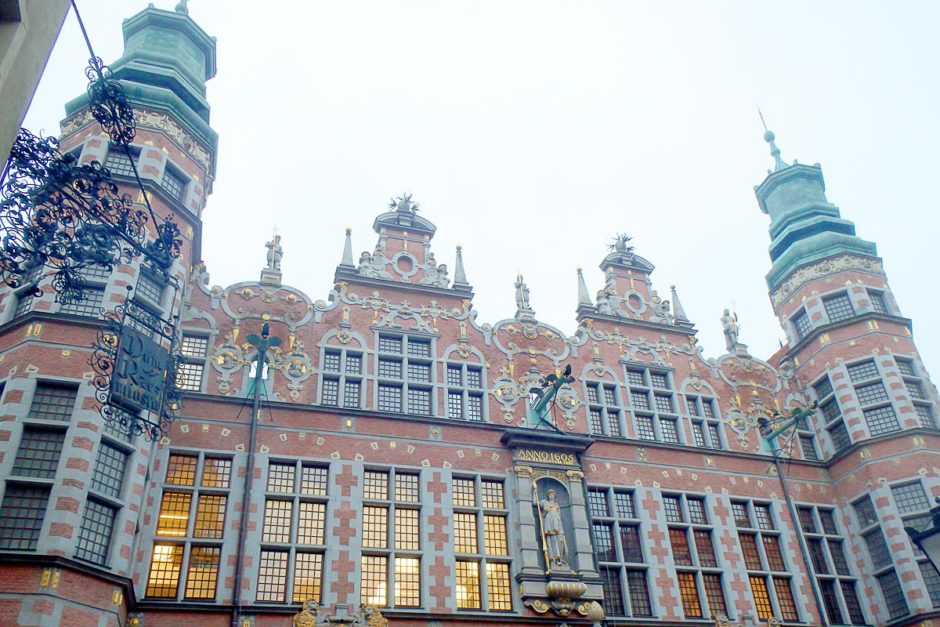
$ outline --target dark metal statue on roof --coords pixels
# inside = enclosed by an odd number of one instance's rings
[[[609,245],[609,249],[613,252],[617,252],[626,255],[632,255],[634,252],[634,247],[628,243],[632,240],[632,237],[624,233],[619,233],[614,236],[614,241]]]

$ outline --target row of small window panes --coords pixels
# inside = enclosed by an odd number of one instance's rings
[[[183,177],[179,175],[168,167],[166,167],[162,178],[161,185],[170,195],[179,200],[182,200],[184,191],[188,181]]]
[[[409,356],[431,358],[431,340],[423,338],[418,338],[407,336],[397,336],[380,334],[378,344],[378,351],[382,353],[405,354]]]
[[[108,153],[104,166],[110,171],[112,175],[118,175],[132,177],[134,176],[134,168],[130,159],[124,151],[124,149],[116,146],[112,146]],[[129,148],[130,153],[135,162],[139,157],[139,150],[133,148]]]
[[[294,603],[301,603],[311,599],[321,602],[321,584],[323,577],[323,554],[319,552],[308,552],[272,549],[261,551],[256,600],[263,603],[269,602],[282,603],[288,600],[289,577],[292,582],[290,600]],[[290,567],[292,553],[294,567]]]
[[[482,389],[483,383],[482,368],[461,364],[455,364],[449,363],[447,366],[447,384],[450,386],[459,386],[477,389]]]
[[[208,338],[204,336],[190,335],[183,335],[180,350],[183,357],[197,359],[202,359],[206,356],[208,348]]]
[[[348,408],[358,408],[361,404],[361,381],[357,380],[352,380],[347,378],[343,382],[343,389],[342,406]],[[339,391],[340,389],[340,379],[336,378],[324,378],[322,383],[321,404],[328,406],[340,406],[340,401]]]
[[[403,389],[401,385],[379,383],[378,388],[378,410],[393,413],[400,413],[402,409],[402,397]],[[431,415],[431,389],[424,388],[408,387],[407,392],[407,413],[419,415]]]
[[[601,565],[600,570],[604,595],[603,604],[605,612],[608,616],[649,617],[653,615],[647,580],[647,572],[645,568],[632,568],[616,565]]]
[[[326,504],[324,501],[312,501],[277,498],[266,498],[265,503],[261,541],[266,544],[271,543],[309,545],[323,545],[325,538]]]
[[[82,299],[63,303],[60,307],[60,312],[70,314],[88,317],[101,317],[105,290],[103,286],[87,285],[82,290]]]
[[[345,363],[341,364],[343,352],[338,350],[328,350],[324,353],[323,370],[327,372],[343,372],[347,374],[362,374],[362,354],[349,351],[345,351]]]
[[[210,600],[215,598],[221,552],[221,546],[206,546],[158,542],[153,544],[153,555],[146,590],[146,596],[152,598],[168,598],[173,599],[177,597],[184,563],[187,563],[184,593],[184,599]]]
[[[154,305],[161,306],[166,285],[162,279],[152,276],[142,271],[139,277],[135,296],[139,296],[144,298]]]
[[[177,369],[175,382],[177,387],[182,390],[197,392],[201,390],[201,384],[204,371],[204,364],[198,363],[188,363],[185,362],[178,364]]]
[[[854,317],[855,311],[846,293],[842,293],[829,296],[823,298],[823,306],[831,323],[839,322]],[[812,329],[812,323],[806,310],[802,308],[791,320],[800,338],[806,337]],[[889,313],[883,293],[875,290],[867,290],[873,311],[884,314]]]
[[[385,379],[406,380],[414,382],[427,383],[431,382],[431,372],[432,366],[431,362],[426,362],[409,360],[407,366],[407,377],[403,377],[403,362],[399,359],[380,358],[378,361],[378,376]]]
[[[448,391],[448,418],[478,421],[483,421],[483,397],[479,394],[465,393],[461,391]]]
[[[661,441],[671,443],[680,443],[680,439],[677,418],[671,418],[657,417],[637,413],[634,418],[637,437],[640,439]]]
[[[652,371],[648,369],[641,369],[627,368],[627,380],[630,386],[645,387],[663,390],[671,390],[672,387],[668,373]]]
[[[301,464],[298,470],[297,463],[271,462],[269,466],[266,487],[266,492],[281,494],[298,494],[304,496],[326,496],[328,492],[328,480],[329,468],[325,466]]]

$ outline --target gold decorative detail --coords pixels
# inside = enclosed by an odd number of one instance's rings
[[[373,605],[367,605],[363,607],[363,619],[367,627],[388,627],[388,621],[377,607]]]
[[[775,307],[791,296],[801,286],[807,282],[825,275],[845,270],[860,270],[871,273],[882,274],[884,270],[880,261],[848,255],[838,257],[821,261],[815,264],[798,269],[771,294],[771,298]]]
[[[531,477],[534,472],[533,468],[529,466],[514,466],[513,470],[518,476],[523,477]]]
[[[318,605],[316,599],[307,599],[302,608],[298,613],[294,615],[292,622],[292,627],[315,627],[317,622]]]
[[[577,465],[575,454],[533,449],[520,449],[517,453],[517,459],[524,461],[565,465]]]

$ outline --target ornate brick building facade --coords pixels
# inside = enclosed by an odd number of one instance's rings
[[[770,297],[789,341],[764,361],[739,341],[733,314],[723,317],[728,354],[706,359],[674,290],[666,300],[653,289],[653,266],[620,236],[600,265],[607,283],[593,298],[578,271],[577,322],[569,333],[539,320],[522,276],[515,281],[516,315],[493,324],[478,320],[459,248],[451,271],[433,255],[434,224],[404,195],[374,219],[373,251],[355,255],[350,231],[327,297],[318,299],[281,283],[281,244],[271,241],[261,278],[226,287],[212,286],[200,254],[201,214],[215,174],[216,136],[210,127],[204,84],[215,73],[215,43],[185,14],[149,8],[124,23],[126,54],[111,66],[135,105],[138,128],[134,156],[156,210],[176,213],[185,238],[174,290],[134,262],[92,274],[86,301],[62,307],[43,278],[43,295],[6,289],[1,297],[0,358],[4,374],[0,423],[0,623],[7,625],[203,625],[378,624],[648,625],[713,624],[726,616],[734,624],[928,624],[940,614],[940,578],[902,530],[922,523],[940,487],[936,396],[874,249],[827,199],[820,167],[785,163],[768,132],[775,167],[756,190],[759,207],[771,217]],[[180,311],[183,408],[167,437],[150,443],[101,420],[87,363],[102,309],[121,303],[130,289],[135,303],[160,315]],[[84,162],[100,161],[132,190],[128,158],[113,150],[81,97],[68,104],[61,146]],[[818,411],[781,437],[789,503],[757,423],[819,402]],[[266,325],[279,340],[258,373],[256,351],[246,338]],[[323,608],[296,614],[308,598]]]

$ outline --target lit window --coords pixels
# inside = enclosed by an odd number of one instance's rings
[[[231,473],[231,459],[202,455],[170,453],[164,484],[169,487],[163,492],[155,534],[161,540],[154,543],[152,560],[146,595],[155,598],[177,598],[181,586],[184,599],[215,599],[221,548],[224,539],[225,521]],[[180,581],[185,571],[185,582]],[[164,539],[173,539],[172,544]]]
[[[303,602],[310,597],[320,602],[323,560],[326,538],[326,515],[329,467],[292,462],[270,462],[268,470],[261,542],[261,567],[259,571],[256,601],[261,602]]]
[[[776,527],[769,504],[756,503],[749,501],[732,501],[732,510],[738,532],[738,536],[759,618],[766,621],[773,617],[787,621],[799,621],[799,616],[792,592],[790,577],[780,547],[780,534]],[[775,613],[773,601],[775,597],[778,613]]]
[[[404,607],[419,607],[421,583],[420,498],[419,474],[396,470],[367,470],[364,477],[363,536],[361,603],[365,605]]]
[[[456,598],[458,609],[468,609],[498,611],[512,611],[509,550],[506,512],[502,481],[489,479],[455,477],[452,481],[452,492],[454,496],[454,550],[456,554],[457,583]]]

